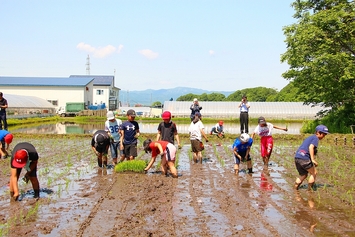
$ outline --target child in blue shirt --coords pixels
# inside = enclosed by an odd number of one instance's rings
[[[311,190],[313,188],[316,178],[317,173],[315,168],[318,164],[315,158],[317,151],[319,140],[321,140],[329,133],[328,128],[324,125],[318,125],[316,128],[316,133],[306,138],[296,152],[295,157],[295,162],[296,168],[300,176],[295,180],[294,188],[297,190],[302,183],[307,177],[309,172],[310,176],[308,182],[308,190]]]
[[[235,140],[232,147],[235,159],[235,164],[234,169],[236,174],[240,173],[239,172],[239,165],[241,161],[243,162],[247,162],[248,173],[253,173],[252,168],[252,164],[250,154],[250,149],[252,145],[253,141],[253,139],[246,133],[242,133],[240,137],[235,139]]]

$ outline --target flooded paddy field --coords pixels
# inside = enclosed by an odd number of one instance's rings
[[[192,164],[191,159],[190,145],[187,135],[181,135],[183,147],[178,152],[178,179],[162,176],[159,172],[159,167],[150,170],[147,174],[135,173],[116,173],[111,169],[98,168],[96,159],[90,148],[91,135],[15,134],[11,147],[20,142],[29,141],[36,147],[39,154],[38,175],[41,187],[41,197],[37,202],[33,197],[31,184],[20,181],[21,202],[10,202],[8,183],[10,175],[9,159],[0,160],[0,236],[355,236],[355,181],[355,147],[353,143],[353,135],[328,135],[320,143],[318,155],[318,174],[315,191],[308,191],[306,182],[298,191],[293,190],[293,182],[298,175],[293,160],[294,153],[306,135],[274,135],[274,150],[268,168],[263,167],[259,152],[259,137],[254,143],[251,153],[254,174],[245,173],[246,164],[241,165],[241,172],[237,175],[233,172],[234,161],[231,148],[235,136],[221,139],[211,137],[205,147],[203,164]],[[141,145],[147,134],[140,138],[138,159],[150,159],[149,154],[145,154]],[[156,134],[150,134],[149,138],[154,138]]]

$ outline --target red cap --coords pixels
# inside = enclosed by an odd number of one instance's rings
[[[13,139],[13,135],[10,133],[8,134],[4,137],[4,139],[5,143],[10,144],[11,143]]]
[[[219,121],[219,125],[223,125],[223,121],[221,121],[223,120]]]
[[[163,119],[170,119],[171,117],[171,113],[169,111],[165,111],[164,113],[163,111],[162,118]]]
[[[13,159],[12,160],[12,166],[16,168],[23,168],[26,164],[29,157],[28,158],[28,153],[25,149],[21,149],[16,152]]]

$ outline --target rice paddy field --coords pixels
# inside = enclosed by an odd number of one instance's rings
[[[96,159],[90,147],[91,135],[23,134],[15,132],[12,147],[21,142],[26,141],[31,143],[36,147],[40,157],[37,172],[41,187],[40,200],[33,199],[32,185],[19,181],[21,193],[19,202],[11,202],[8,185],[10,176],[10,158],[0,160],[0,236],[171,236],[355,236],[355,148],[353,135],[330,134],[320,141],[317,160],[319,164],[315,191],[308,191],[306,181],[298,191],[293,190],[294,179],[298,176],[294,163],[294,153],[305,137],[310,135],[275,134],[273,155],[267,168],[263,167],[259,151],[259,137],[254,142],[251,153],[254,174],[245,173],[246,164],[242,164],[238,175],[234,174],[234,160],[231,148],[235,135],[228,135],[222,139],[210,136],[209,142],[205,144],[202,164],[193,164],[188,135],[181,135],[182,149],[178,149],[177,158],[178,178],[166,177],[159,172],[159,158],[149,173],[139,172],[140,169],[132,171],[98,168]],[[140,137],[138,160],[146,162],[151,156],[143,151],[142,143],[147,137],[155,139],[155,134],[145,134]]]

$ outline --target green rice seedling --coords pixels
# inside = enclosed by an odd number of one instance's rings
[[[25,217],[25,220],[28,221],[29,221],[36,217],[38,213],[39,207],[39,202],[35,202],[37,203],[32,207],[30,208]]]
[[[61,183],[60,185],[59,183],[58,188],[57,195],[59,199],[61,197],[62,187]]]
[[[176,152],[175,161],[175,166],[177,170],[179,166],[179,160],[180,152],[178,151]]]
[[[114,169],[116,173],[117,172],[120,173],[120,172],[131,171],[139,173],[143,173],[145,168],[147,165],[147,161],[145,160],[132,160],[130,161],[124,161],[116,165]]]

